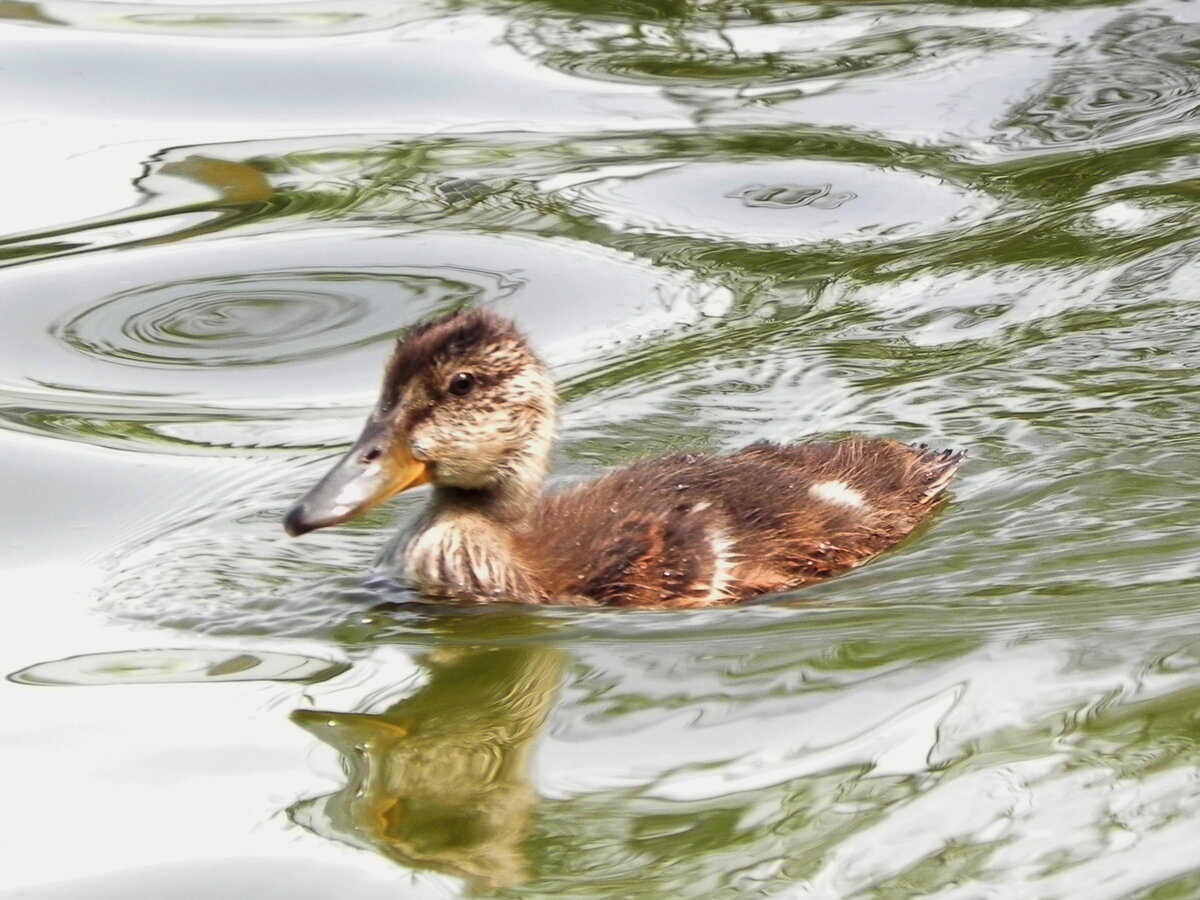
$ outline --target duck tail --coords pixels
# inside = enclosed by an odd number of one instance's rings
[[[910,447],[920,454],[918,465],[925,483],[922,499],[924,503],[932,503],[939,499],[954,479],[958,468],[967,455],[967,450],[931,450],[926,444],[914,444]]]

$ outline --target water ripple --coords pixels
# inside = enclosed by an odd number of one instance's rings
[[[1131,14],[1113,21],[1064,63],[1043,89],[1014,109],[994,143],[1011,148],[1071,145],[1084,146],[1093,154],[1097,143],[1125,142],[1151,136],[1160,140],[1175,131],[1191,130],[1200,92],[1200,25],[1175,22],[1165,16],[1152,14]]]
[[[152,3],[76,0],[42,0],[38,3],[14,2],[0,4],[0,18],[89,31],[127,32],[184,35],[194,39],[239,37],[278,38],[310,37],[386,30],[429,13],[420,3],[412,10],[402,11],[361,0],[317,0],[313,2],[250,2],[172,3],[167,7]]]
[[[37,686],[78,686],[246,681],[274,681],[316,684],[333,678],[347,670],[348,664],[283,652],[262,650],[252,652],[224,650],[213,648],[174,648],[170,649],[146,649],[89,654],[38,663],[8,675],[9,680],[22,684]]]
[[[630,175],[609,175],[601,170],[597,179],[561,188],[558,193],[576,209],[588,212],[606,225],[619,231],[683,235],[737,243],[787,247],[830,241],[884,243],[978,222],[995,209],[995,203],[985,195],[958,186],[944,177],[933,177],[897,167],[873,167],[826,160],[697,161]]]
[[[644,27],[640,20],[623,21],[616,17],[571,17],[526,15],[510,24],[505,37],[512,46],[546,66],[590,79],[660,86],[684,92],[726,87],[758,89],[861,75],[881,76],[983,41],[995,44],[999,39],[986,27],[977,29],[966,17],[915,16],[889,22],[870,12],[841,9],[829,15],[801,7],[767,9],[755,7],[718,8],[713,4],[654,27]]]
[[[150,366],[259,366],[323,356],[390,338],[396,332],[396,316],[388,306],[369,302],[362,282],[376,281],[381,286],[396,287],[398,277],[285,271],[152,284],[113,296],[51,326],[51,333],[79,351],[100,359]],[[451,290],[444,298],[447,303],[465,302],[472,294],[460,287],[457,298]]]

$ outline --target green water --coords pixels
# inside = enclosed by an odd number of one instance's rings
[[[371,2],[153,4],[0,1],[0,114],[5,198],[0,213],[0,556],[6,623],[0,643],[0,764],[7,773],[0,841],[0,897],[573,898],[1200,898],[1200,123],[1200,10],[1191,2],[995,3]],[[555,479],[576,479],[649,454],[861,433],[970,449],[951,501],[915,539],[845,578],[738,609],[679,612],[433,609],[363,575],[381,544],[422,502],[409,495],[356,523],[289,540],[279,518],[359,430],[395,331],[431,313],[482,304],[514,316],[552,366],[564,397]]]

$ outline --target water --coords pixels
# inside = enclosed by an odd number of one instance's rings
[[[1033,4],[585,3],[131,3],[0,3],[0,95],[6,199],[0,211],[0,552],[9,620],[0,649],[0,763],[8,774],[0,836],[0,896],[39,899],[143,896],[621,898],[1200,898],[1200,442],[1200,227],[1195,186],[1200,164],[1200,12],[1187,2]],[[430,608],[360,576],[387,534],[421,502],[407,496],[359,522],[290,541],[279,516],[357,432],[396,329],[467,302],[514,315],[552,365],[565,399],[555,477],[568,480],[654,453],[862,433],[971,449],[950,505],[914,540],[845,578],[737,609],[678,613]]]

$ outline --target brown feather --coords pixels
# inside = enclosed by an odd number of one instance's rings
[[[729,456],[678,455],[642,462],[542,499],[525,525],[517,548],[535,565],[547,599],[580,593],[606,605],[661,606],[700,606],[734,602],[765,593],[797,587],[847,571],[902,540],[934,509],[964,454],[949,452],[935,453],[889,440],[856,439],[842,442],[791,445],[755,444]],[[861,495],[862,507],[833,502],[812,494],[814,485],[836,482]],[[712,591],[716,556],[712,544],[719,535],[728,540],[729,577],[721,590]]]

